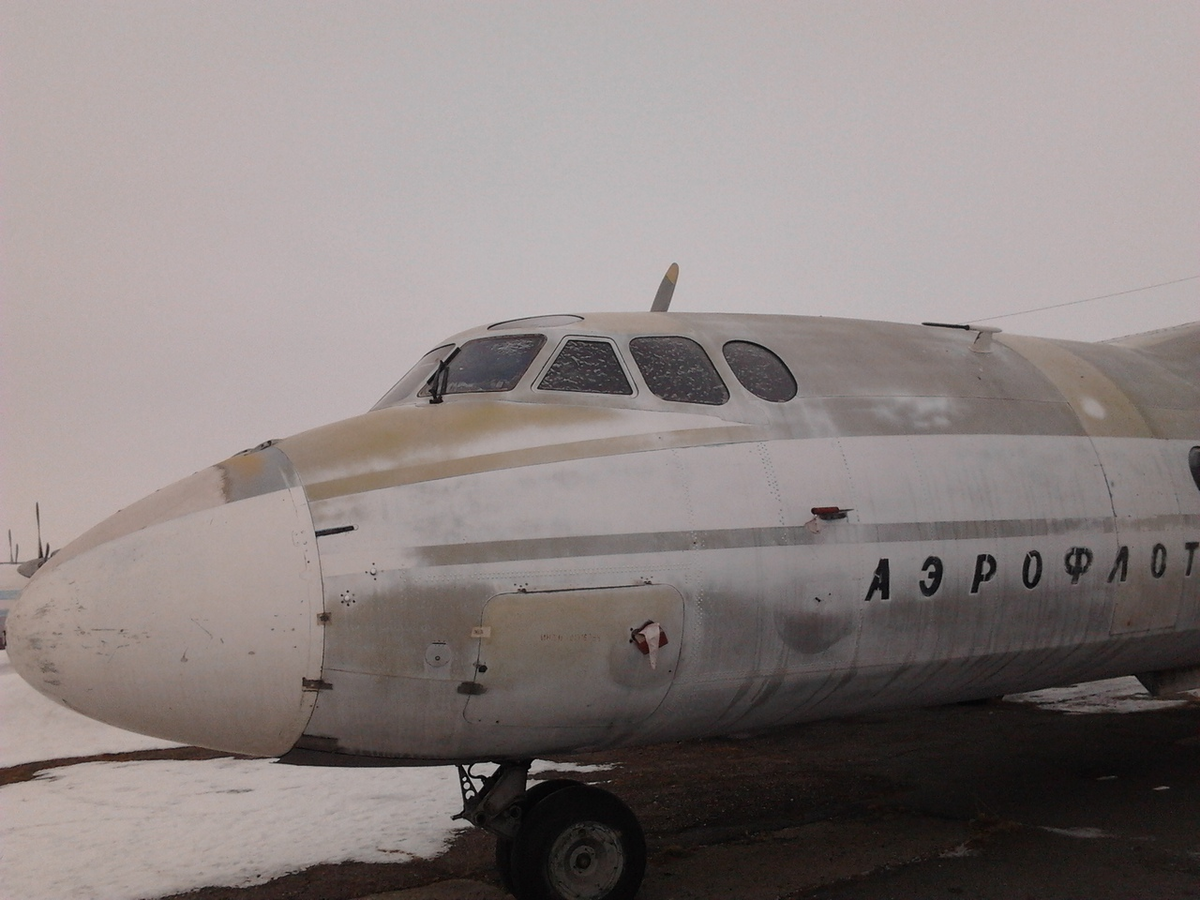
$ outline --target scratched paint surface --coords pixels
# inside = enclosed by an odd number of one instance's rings
[[[106,548],[122,547],[126,559],[164,557],[172,536],[217,519],[225,524],[278,495],[304,508],[276,562],[304,587],[306,660],[261,696],[293,710],[307,749],[422,760],[527,757],[544,751],[685,738],[894,706],[992,695],[1085,678],[1186,668],[1200,661],[1200,493],[1188,470],[1189,449],[1200,441],[1200,392],[1178,352],[1159,367],[1147,343],[1135,350],[999,338],[982,353],[972,331],[800,318],[629,314],[528,326],[547,335],[540,354],[510,392],[405,401],[241,455],[145,501],[136,515],[117,516],[45,568],[33,585]],[[632,589],[638,586],[673,591],[683,600],[675,657],[644,703],[616,704],[604,693],[620,682],[584,664],[628,654],[628,621],[614,632],[589,626],[592,611],[565,601],[553,633],[600,635],[572,680],[566,654],[544,654],[539,678],[534,621],[508,616],[520,631],[500,671],[523,672],[516,706],[546,713],[524,729],[503,726],[504,713],[479,714],[488,695],[480,636],[494,597]],[[729,395],[719,406],[666,400],[650,391],[628,349],[638,337],[674,334],[704,348]],[[612,342],[632,382],[630,395],[581,395],[536,389],[562,339],[591,333]],[[797,397],[775,404],[744,390],[721,353],[727,340],[761,342],[796,375]],[[249,519],[231,531],[230,560],[258,540]],[[264,583],[231,601],[234,608],[261,609],[258,594],[279,599]],[[567,709],[607,709],[606,716],[571,718]],[[486,327],[453,340],[486,337]]]
[[[591,676],[569,679],[531,646],[521,666],[546,719],[530,724],[531,741],[597,746],[620,741],[636,718],[640,739],[667,739],[967,694],[986,695],[1063,679],[1179,664],[1198,657],[1196,557],[1200,504],[1177,499],[1185,440],[1166,444],[1145,437],[1150,427],[1118,385],[1120,351],[1098,350],[1089,361],[1059,343],[995,343],[990,353],[974,353],[969,333],[832,321],[588,316],[583,324],[623,335],[671,330],[706,345],[733,393],[703,429],[696,404],[665,404],[644,387],[606,411],[556,394],[548,407],[527,382],[486,413],[475,401],[387,409],[393,419],[349,424],[316,439],[301,435],[284,444],[313,489],[313,518],[326,528],[356,522],[356,529],[321,539],[326,596],[326,669],[337,688],[322,694],[308,732],[314,736],[358,735],[358,745],[401,756],[521,750],[511,734],[496,733],[503,716],[430,717],[427,709],[481,709],[485,693],[466,701],[458,688],[488,681],[473,668],[483,660],[463,623],[486,621],[489,598],[509,592],[583,590],[642,583],[674,585],[685,597],[686,623],[677,669],[655,714],[613,714],[606,730],[573,719],[553,697],[565,678],[579,685],[571,708],[602,707]],[[800,395],[789,404],[749,403],[722,367],[719,345],[730,328],[770,346],[796,372]],[[1162,370],[1163,403],[1196,406],[1198,391]],[[816,524],[811,507],[850,508],[842,521]],[[447,660],[431,670],[424,657],[436,641]],[[336,440],[336,475],[318,462]],[[432,423],[403,436],[394,425],[401,420]],[[1062,392],[1079,371],[1089,392]],[[387,725],[370,721],[379,707],[396,710]],[[1118,647],[1105,642],[1125,634],[1139,638]],[[959,661],[952,678],[942,671],[948,658]],[[1156,493],[1126,487],[1154,482]]]

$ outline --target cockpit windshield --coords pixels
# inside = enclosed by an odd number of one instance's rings
[[[527,334],[478,338],[467,342],[457,349],[452,345],[445,345],[430,352],[372,408],[379,409],[416,397],[435,399],[452,394],[510,391],[514,388],[546,341],[545,335]]]
[[[668,402],[721,406],[732,400],[730,391],[708,353],[696,339],[680,335],[651,334],[629,338],[625,347],[619,338],[597,335],[569,335],[558,338],[558,346],[521,400],[555,402],[549,393],[637,398],[636,378],[639,374],[652,395]],[[426,354],[372,409],[376,410],[421,399],[437,405],[448,395],[510,392],[516,388],[548,342],[547,336],[539,333],[504,333],[474,338],[459,345],[447,342]],[[723,357],[742,388],[755,399],[782,404],[797,396],[798,384],[785,362],[767,347],[740,338],[721,344]],[[490,327],[503,330],[520,323],[528,328],[533,320],[516,320]],[[629,367],[626,353],[632,356],[637,369]],[[554,327],[575,321],[559,322],[555,316]],[[563,396],[563,402],[579,402]],[[536,324],[547,324],[544,316]]]
[[[487,337],[468,341],[449,360],[443,389],[439,389],[439,395],[464,393],[512,391],[547,339],[541,334],[527,335]],[[431,396],[431,388],[428,384],[417,393],[422,397]]]
[[[381,409],[394,405],[415,394],[433,375],[442,359],[447,358],[454,349],[454,345],[448,344],[430,351],[390,390],[371,408],[374,410]]]

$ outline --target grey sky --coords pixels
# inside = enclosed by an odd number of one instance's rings
[[[0,524],[31,550],[33,501],[41,499],[47,537],[59,545],[140,496],[246,447],[365,410],[437,339],[482,322],[541,312],[647,309],[667,264],[678,260],[682,272],[674,308],[849,316],[904,321],[965,321],[1200,275],[1200,2],[571,3],[19,2],[0,1],[0,466]],[[1092,340],[1200,319],[1200,280],[997,323],[1009,331]]]

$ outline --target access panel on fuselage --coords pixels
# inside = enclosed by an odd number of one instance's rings
[[[497,594],[486,603],[476,635],[478,649],[477,670],[464,714],[469,723],[505,727],[586,727],[627,725],[648,718],[664,700],[677,670],[683,635],[684,602],[678,590],[668,585],[638,585],[597,589]],[[633,633],[648,623],[658,623],[667,641],[651,656],[632,640]]]

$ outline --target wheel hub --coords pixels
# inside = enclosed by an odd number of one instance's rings
[[[615,829],[598,822],[580,822],[564,831],[553,843],[547,859],[549,882],[565,900],[592,900],[606,896],[619,881],[624,869],[624,857],[620,835]]]

